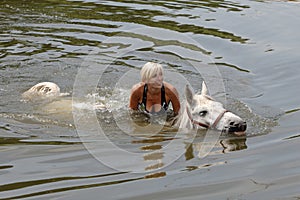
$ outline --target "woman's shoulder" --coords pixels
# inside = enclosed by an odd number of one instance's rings
[[[145,85],[145,83],[144,82],[140,82],[132,86],[131,92],[133,93],[134,92],[142,91]]]
[[[167,82],[164,82],[164,85],[166,92],[170,92],[178,94],[177,93],[177,89],[171,84]]]

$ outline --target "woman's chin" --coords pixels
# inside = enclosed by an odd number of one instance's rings
[[[156,89],[160,89],[162,86],[162,84],[158,84],[154,83],[155,84],[151,84],[151,87]]]

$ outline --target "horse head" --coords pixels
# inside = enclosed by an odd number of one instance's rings
[[[42,82],[35,85],[28,90],[23,93],[22,95],[23,99],[29,100],[46,99],[50,99],[55,98],[61,96],[66,96],[70,94],[68,93],[60,93],[60,89],[58,85],[54,83],[50,82]]]
[[[186,117],[185,123],[190,123],[189,127],[200,128],[206,128],[215,129],[224,132],[229,133],[233,133],[236,135],[245,135],[245,131],[247,127],[247,123],[235,114],[226,110],[221,103],[216,101],[208,95],[208,90],[206,85],[203,81],[202,86],[201,94],[195,94],[187,84],[185,89],[186,103],[186,108],[183,107]],[[182,123],[180,126],[183,127]]]

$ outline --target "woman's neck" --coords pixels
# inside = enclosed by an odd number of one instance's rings
[[[151,94],[156,94],[160,93],[161,89],[162,88],[152,87],[152,86],[148,84],[148,92]]]

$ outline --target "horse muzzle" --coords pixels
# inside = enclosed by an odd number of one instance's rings
[[[237,135],[245,135],[245,132],[247,128],[247,123],[243,121],[241,122],[231,122],[228,128],[228,132],[231,133],[233,133]]]

